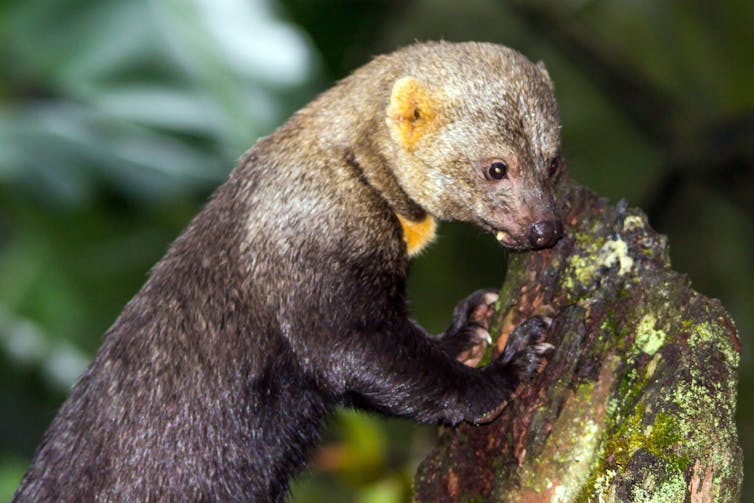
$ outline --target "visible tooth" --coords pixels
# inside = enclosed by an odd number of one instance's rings
[[[507,232],[503,231],[498,231],[496,234],[496,239],[499,241],[503,241],[507,236],[508,235]]]

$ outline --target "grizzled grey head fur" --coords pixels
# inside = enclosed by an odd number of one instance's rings
[[[555,212],[553,185],[560,171],[560,121],[552,83],[544,65],[532,63],[516,51],[498,45],[478,43],[433,43],[412,46],[373,63],[384,74],[389,68],[391,95],[385,95],[386,121],[391,140],[383,147],[399,185],[410,198],[430,214],[441,219],[469,221],[495,233],[503,244],[516,248],[528,248],[551,244],[560,234],[561,223]],[[541,222],[551,223],[552,228],[547,236],[538,235],[530,226]]]

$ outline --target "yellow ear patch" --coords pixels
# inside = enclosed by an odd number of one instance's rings
[[[411,221],[396,213],[403,231],[403,238],[407,246],[407,251],[409,256],[413,256],[417,254],[421,251],[435,238],[437,225],[435,220],[432,216],[428,215],[422,220],[416,222]]]
[[[439,99],[431,93],[423,83],[413,77],[403,77],[396,81],[393,87],[389,104],[386,111],[387,115],[387,122],[392,138],[408,150],[413,150],[420,139],[430,132],[439,128],[440,124],[438,111]]]

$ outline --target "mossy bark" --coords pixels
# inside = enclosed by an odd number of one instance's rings
[[[465,425],[442,431],[439,447],[422,462],[415,480],[415,499],[420,502],[479,501],[719,502],[738,501],[742,476],[742,458],[734,419],[740,342],[733,323],[719,302],[692,291],[688,278],[671,270],[666,239],[651,230],[643,213],[620,202],[616,207],[567,179],[561,185],[568,234],[552,249],[511,255],[495,324],[493,353],[502,348],[511,329],[530,316],[543,315],[553,319],[547,341],[557,346],[543,371],[524,387],[496,420],[484,426]]]

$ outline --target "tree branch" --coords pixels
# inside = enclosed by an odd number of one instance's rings
[[[621,203],[614,207],[584,188],[565,180],[562,197],[567,203],[568,234],[553,249],[511,256],[497,324],[495,351],[499,351],[513,327],[532,315],[545,315],[554,319],[547,339],[557,347],[547,366],[492,423],[481,427],[466,425],[442,432],[441,445],[420,465],[415,484],[417,501],[648,501],[649,496],[661,497],[657,501],[738,501],[742,476],[742,458],[734,421],[740,343],[734,325],[720,304],[692,290],[686,277],[670,270],[666,239],[649,228],[644,214]]]

